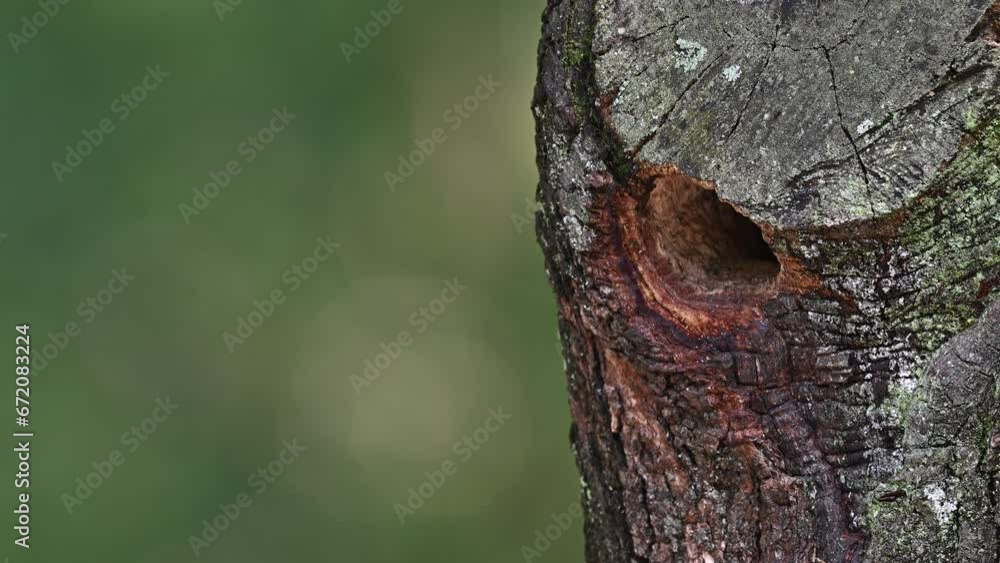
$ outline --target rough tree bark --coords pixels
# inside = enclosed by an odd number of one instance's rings
[[[572,442],[583,482],[588,562],[869,561],[1000,562],[1000,330],[1000,5],[984,0],[551,0],[545,10],[535,102],[540,172],[538,234],[557,299],[573,419]]]

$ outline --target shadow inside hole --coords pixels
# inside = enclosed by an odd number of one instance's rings
[[[679,174],[658,177],[645,206],[645,228],[648,248],[654,249],[673,277],[700,293],[714,293],[723,291],[765,289],[777,279],[781,268],[779,261],[765,240],[759,227],[747,218],[736,211],[733,206],[720,200],[715,191],[704,187],[693,179]]]

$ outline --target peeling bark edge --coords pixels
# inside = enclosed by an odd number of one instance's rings
[[[999,187],[994,163],[1000,139],[995,107],[984,107],[970,128],[969,147],[942,172],[942,180],[912,204],[876,220],[826,230],[769,232],[773,250],[795,259],[824,283],[804,296],[785,293],[757,305],[741,328],[697,338],[656,308],[656,299],[643,294],[635,263],[629,259],[617,211],[641,169],[604,124],[593,68],[594,1],[551,0],[545,10],[534,106],[540,174],[537,231],[558,303],[573,421],[572,441],[583,482],[588,562],[731,561],[1000,561],[1000,517],[997,512],[998,316],[995,298],[1000,273],[995,257],[935,261],[941,252],[920,232],[955,229],[967,236],[995,237],[1000,231],[988,217]],[[900,287],[860,287],[849,280],[868,271]],[[856,419],[822,411],[854,404],[872,412]],[[915,289],[891,270],[931,272]],[[998,256],[997,244],[983,244],[973,250]],[[959,208],[975,196],[984,199],[965,212]],[[827,427],[847,421],[847,432]],[[802,437],[781,438],[787,431],[804,433]],[[946,305],[934,311],[936,297]],[[685,395],[683,385],[699,392]],[[901,256],[904,248],[918,257]]]

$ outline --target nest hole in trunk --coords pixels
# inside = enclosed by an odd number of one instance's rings
[[[670,174],[658,177],[645,205],[647,249],[653,249],[658,255],[658,261],[667,268],[671,279],[684,285],[698,294],[713,294],[732,291],[739,292],[765,290],[773,285],[781,270],[780,262],[765,240],[760,228],[731,205],[720,200],[716,192],[704,183],[680,174]]]

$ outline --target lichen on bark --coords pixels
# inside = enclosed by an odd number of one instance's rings
[[[557,299],[573,419],[572,442],[585,486],[588,561],[1000,561],[998,501],[1000,305],[995,304],[1000,285],[1000,88],[996,9],[987,0],[812,3],[760,0],[692,4],[680,1],[550,0],[545,12],[535,102],[540,171],[538,232]],[[772,274],[765,253],[742,239],[763,236],[780,267]]]

